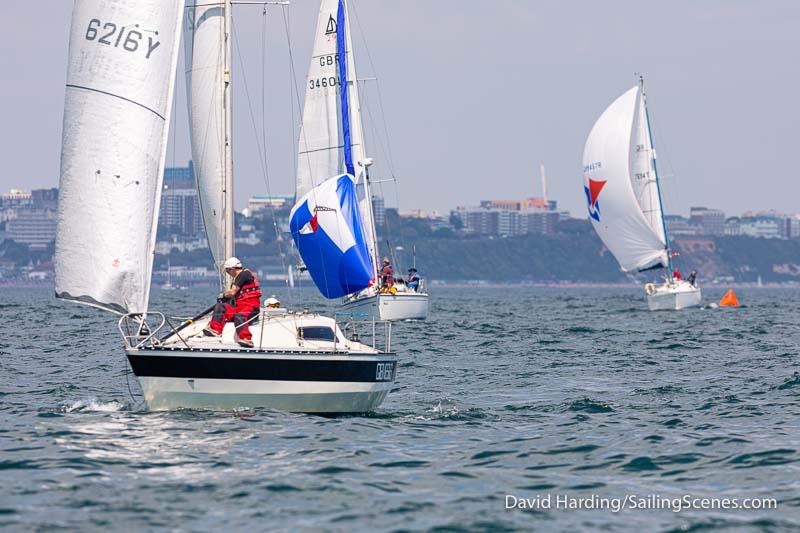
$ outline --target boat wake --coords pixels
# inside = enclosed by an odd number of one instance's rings
[[[94,397],[88,398],[62,404],[59,410],[64,413],[87,412],[116,412],[126,410],[129,406],[116,400],[112,400],[108,402],[103,402]]]

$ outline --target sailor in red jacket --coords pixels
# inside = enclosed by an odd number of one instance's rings
[[[233,256],[225,261],[224,266],[225,271],[233,280],[231,287],[222,294],[214,309],[211,322],[204,330],[204,334],[208,336],[218,336],[222,334],[225,323],[233,321],[236,328],[238,345],[253,348],[252,336],[247,325],[259,314],[261,293],[257,276],[249,270],[242,267],[242,262]],[[232,299],[234,304],[226,303]]]
[[[380,273],[381,281],[381,285],[385,288],[391,288],[394,284],[394,280],[393,269],[390,262],[388,258],[384,257],[383,260],[383,265]]]

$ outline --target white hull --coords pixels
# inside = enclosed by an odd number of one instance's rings
[[[237,408],[262,407],[292,412],[319,413],[363,413],[375,410],[388,394],[395,378],[397,355],[389,351],[388,339],[385,351],[348,338],[332,318],[307,313],[290,313],[283,309],[263,309],[259,321],[250,326],[254,348],[239,346],[233,323],[227,323],[220,337],[207,337],[202,331],[209,323],[208,318],[198,320],[156,343],[148,340],[128,344],[126,352],[132,369],[142,388],[148,408],[154,410],[193,408],[228,410]]]
[[[345,302],[341,308],[343,312],[371,316],[377,320],[390,321],[397,321],[413,319],[420,320],[426,320],[428,313],[428,293],[399,292],[395,294],[376,294],[356,298]]]
[[[148,408],[152,410],[166,410],[180,408],[227,410],[238,408],[264,407],[291,412],[318,413],[361,413],[373,411],[380,405],[392,387],[397,358],[394,354],[367,356],[335,355],[311,355],[267,353],[248,350],[210,352],[204,353],[197,350],[177,350],[141,349],[128,351],[129,360],[142,388]]]
[[[650,284],[646,286],[645,291],[649,309],[652,311],[667,310],[679,310],[692,307],[699,307],[702,303],[701,289],[685,281],[681,281],[676,283],[667,283],[657,286]]]

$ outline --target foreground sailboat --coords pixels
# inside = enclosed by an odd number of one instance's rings
[[[641,272],[653,269],[666,268],[664,284],[647,283],[644,287],[649,310],[675,310],[701,305],[701,291],[693,279],[691,282],[675,277],[668,231],[664,219],[659,179],[643,83],[640,77],[640,84],[630,89],[610,105],[595,124],[587,140],[583,158],[584,191],[591,221],[602,241],[615,257],[624,272]]]
[[[372,411],[382,402],[393,384],[397,358],[390,350],[391,325],[383,327],[383,345],[379,347],[380,329],[373,324],[360,330],[353,320],[341,328],[332,317],[264,307],[250,326],[255,347],[243,348],[236,343],[234,325],[228,323],[220,337],[205,337],[202,332],[209,323],[208,310],[175,327],[162,313],[148,309],[158,212],[184,3],[180,0],[133,0],[125,1],[83,0],[76,2],[72,24],[62,152],[61,195],[56,251],[56,293],[59,298],[80,302],[122,315],[119,324],[129,361],[150,409],[268,407],[290,411],[335,413]],[[186,9],[187,88],[189,92],[193,150],[204,219],[214,260],[219,264],[233,253],[233,185],[231,139],[230,35],[232,10],[230,0],[214,5],[205,2]],[[372,338],[370,345],[359,341],[359,335]],[[113,30],[119,37],[104,35]]]
[[[428,295],[421,286],[416,290],[403,283],[382,286],[380,281],[375,219],[373,210],[369,171],[373,161],[365,155],[364,134],[347,7],[345,0],[322,0],[311,63],[308,74],[301,131],[299,140],[295,206],[290,216],[292,233],[301,256],[320,293],[329,298],[344,297],[342,315],[367,315],[383,320],[426,319],[428,312]],[[345,233],[355,232],[350,239],[338,240],[345,220],[350,221]]]

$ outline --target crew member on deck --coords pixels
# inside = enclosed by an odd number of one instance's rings
[[[409,275],[406,284],[409,289],[415,292],[417,292],[419,288],[420,283],[420,279],[417,273],[417,269],[413,267],[409,269]]]
[[[214,308],[211,322],[203,331],[205,335],[218,337],[222,334],[225,323],[233,321],[236,328],[238,344],[245,347],[253,348],[252,336],[247,324],[259,314],[261,293],[258,280],[255,274],[249,270],[242,267],[242,262],[233,256],[225,261],[224,270],[233,280],[231,287],[220,295],[218,302]],[[233,305],[229,303],[232,299]]]
[[[680,281],[682,280],[682,276],[680,271],[677,267],[673,272],[673,277],[675,281]]]
[[[390,262],[388,258],[384,257],[383,260],[383,265],[382,269],[380,273],[381,277],[381,287],[383,291],[388,291],[394,286],[394,282],[393,269]]]
[[[695,286],[696,279],[697,275],[697,271],[696,270],[692,270],[687,280],[692,286]]]

